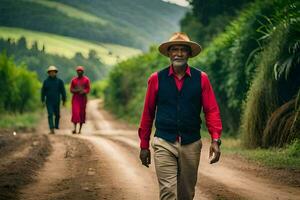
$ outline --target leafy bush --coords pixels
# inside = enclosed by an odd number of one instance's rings
[[[21,112],[29,111],[35,107],[39,99],[40,83],[35,72],[28,71],[25,65],[16,66],[12,58],[7,57],[6,53],[2,53],[0,56],[0,90],[3,92],[0,96],[0,112]]]
[[[105,79],[104,79],[100,81],[93,82],[91,88],[91,95],[97,98],[104,98],[104,94],[105,90],[106,89],[108,85],[108,81]]]
[[[148,53],[129,59],[120,63],[113,68],[110,73],[108,79],[108,86],[105,91],[105,103],[106,107],[112,111],[120,117],[122,117],[128,120],[133,123],[138,123],[143,108],[144,98],[147,86],[147,78],[154,72],[165,67],[169,64],[168,59],[160,55],[157,50],[157,46],[153,46]]]

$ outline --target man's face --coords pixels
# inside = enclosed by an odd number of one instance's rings
[[[50,71],[49,70],[48,75],[53,78],[56,77],[57,72],[55,71]]]
[[[170,47],[168,52],[169,54],[170,60],[173,66],[175,67],[179,67],[186,66],[187,64],[187,62],[190,56],[190,50],[188,46],[182,45],[174,45]]]
[[[83,73],[85,73],[81,70],[79,70],[78,69],[77,74],[79,77],[83,76]]]

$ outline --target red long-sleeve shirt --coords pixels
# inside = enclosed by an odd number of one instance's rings
[[[138,131],[139,136],[140,140],[140,147],[144,149],[149,149],[149,144],[152,127],[153,121],[155,117],[156,109],[157,103],[156,105],[156,100],[158,92],[159,83],[158,78],[158,72],[154,72],[148,80],[148,86],[145,99],[143,112],[140,123],[140,127]],[[201,71],[202,102],[203,110],[205,117],[206,125],[210,134],[212,139],[219,139],[221,135],[222,130],[222,126],[219,109],[212,87],[208,78],[207,74]],[[179,91],[181,90],[186,76],[191,76],[190,68],[188,65],[184,76],[180,79],[176,76],[173,70],[173,67],[170,66],[169,71],[169,76],[173,76],[175,80],[176,86]]]

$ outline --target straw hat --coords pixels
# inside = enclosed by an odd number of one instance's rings
[[[84,71],[84,67],[82,66],[77,66],[76,69],[76,71]]]
[[[58,72],[58,69],[54,66],[49,66],[47,70],[47,72],[54,71]]]
[[[165,56],[169,57],[168,52],[170,46],[175,45],[186,45],[190,47],[192,52],[190,57],[194,57],[198,55],[201,51],[202,50],[201,46],[197,43],[190,40],[186,33],[180,32],[175,32],[171,37],[168,42],[165,42],[160,45],[159,48],[158,47],[160,53]]]

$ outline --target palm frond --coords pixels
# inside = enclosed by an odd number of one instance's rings
[[[262,51],[262,49],[260,45],[259,47],[255,49],[252,51],[251,52],[248,57],[245,64],[245,65],[247,69],[247,66],[251,63],[255,56],[256,55],[261,51]]]

